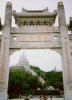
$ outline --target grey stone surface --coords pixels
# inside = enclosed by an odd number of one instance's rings
[[[6,3],[5,15],[5,19],[4,24],[2,35],[1,47],[0,56],[0,89],[1,87],[0,96],[0,100],[7,100],[7,96],[8,82],[9,66],[9,48],[10,34],[11,21],[12,17],[12,5],[9,1],[8,3]]]
[[[21,26],[17,28],[13,28],[11,27],[12,13],[12,5],[9,1],[6,5],[5,16],[5,20],[3,30],[1,41],[1,45],[0,58],[0,82],[2,82],[5,84],[1,85],[0,83],[0,86],[2,90],[0,93],[0,100],[3,98],[3,100],[7,100],[7,95],[8,81],[9,65],[9,52],[13,53],[14,51],[22,49],[27,49],[29,48],[38,49],[36,48],[41,49],[50,48],[57,51],[58,52],[62,55],[63,71],[63,78],[64,86],[65,100],[72,100],[72,64],[71,51],[72,45],[70,45],[72,41],[70,41],[70,38],[72,37],[69,37],[68,30],[66,25],[65,12],[63,3],[61,2],[58,3],[58,13],[59,27],[55,28],[50,24],[46,26],[47,25],[41,25],[43,24],[36,26],[38,25],[29,25],[25,26],[21,25]],[[54,23],[52,18],[51,21],[53,23]],[[31,19],[28,21],[29,22]],[[50,16],[52,16],[51,14]],[[41,17],[41,14],[40,15]]]
[[[71,52],[69,39],[68,30],[66,24],[65,13],[64,6],[62,2],[59,2],[58,5],[58,16],[60,31],[61,37],[62,51],[62,56],[63,70],[63,78],[64,86],[65,100],[71,100],[72,98],[72,65]]]

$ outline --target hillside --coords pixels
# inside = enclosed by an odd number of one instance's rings
[[[30,66],[37,74],[37,75],[42,77],[45,81],[47,86],[53,86],[55,88],[63,89],[63,81],[62,72],[60,72],[62,71],[58,72],[55,70],[49,71],[51,72],[46,72],[42,71],[39,67],[34,66]],[[9,69],[22,69],[23,70],[25,68],[21,67],[17,66],[19,67],[15,66]]]
[[[9,82],[8,93],[10,98],[17,97],[20,95],[18,94],[36,94],[40,93],[38,94],[47,93],[44,91],[47,91],[48,93],[47,94],[51,93],[49,92],[48,91],[49,86],[50,87],[54,87],[54,89],[58,92],[54,92],[55,94],[59,93],[58,91],[63,94],[63,85],[62,72],[53,71],[47,72],[42,71],[39,67],[31,66],[30,67],[38,74],[34,76],[30,73],[25,71],[24,67],[18,66],[19,67],[15,66],[13,67],[11,67],[9,73]],[[42,84],[39,80],[39,76],[40,76],[45,80],[45,84],[43,86]],[[37,89],[38,89],[39,87],[40,91],[39,93]]]

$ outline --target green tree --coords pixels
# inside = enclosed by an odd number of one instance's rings
[[[25,95],[23,94],[28,94],[35,91],[36,90],[38,89],[36,88],[41,88],[42,85],[41,84],[39,81],[38,76],[32,76],[32,74],[30,74],[24,70],[22,69],[11,69],[9,73],[9,82],[8,93],[11,94],[17,94],[17,95],[21,94]],[[30,92],[30,90],[31,90],[31,91]]]
[[[63,90],[63,83],[61,82],[54,82],[54,88],[61,90]]]

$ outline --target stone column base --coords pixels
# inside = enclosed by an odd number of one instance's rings
[[[65,99],[68,100],[72,100],[72,91],[68,91],[67,95]]]
[[[67,100],[72,100],[72,95],[68,95],[67,98]]]
[[[8,96],[6,92],[0,92],[0,100],[8,100]]]

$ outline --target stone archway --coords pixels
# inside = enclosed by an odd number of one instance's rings
[[[8,82],[9,64],[9,53],[11,53],[15,51],[15,50],[26,49],[32,48],[33,49],[46,49],[50,48],[62,53],[63,71],[64,90],[65,94],[65,100],[71,100],[72,98],[72,72],[71,54],[72,50],[71,47],[70,42],[72,42],[72,35],[70,34],[69,36],[68,31],[66,24],[65,16],[64,7],[63,3],[61,2],[58,3],[58,12],[56,10],[53,12],[48,12],[48,9],[41,10],[37,11],[31,11],[24,9],[22,9],[22,12],[18,13],[15,11],[12,12],[12,5],[9,1],[6,5],[5,14],[5,21],[3,29],[1,44],[0,61],[0,86],[2,89],[2,91],[0,93],[0,100],[7,100],[7,92]],[[15,28],[16,27],[11,27],[12,13],[15,19],[17,25],[18,24],[19,27]],[[55,28],[53,25],[54,24],[57,13],[58,13],[58,15],[59,26]]]

